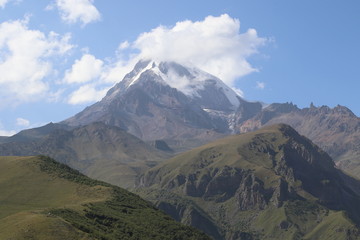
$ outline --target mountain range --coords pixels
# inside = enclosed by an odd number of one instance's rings
[[[359,159],[360,161],[360,118],[358,117],[347,108],[339,105],[333,108],[325,106],[315,107],[312,103],[309,108],[299,109],[297,106],[290,103],[284,104],[271,104],[253,117],[242,123],[238,127],[238,132],[246,132],[261,128],[263,126],[279,123],[285,123],[290,125],[303,135],[309,138],[317,144],[329,154],[340,168],[349,173],[360,178]]]
[[[326,106],[316,107],[312,104],[307,108],[301,109],[291,103],[277,103],[266,105],[259,102],[249,102],[241,98],[234,90],[227,86],[218,78],[193,67],[189,67],[172,62],[158,62],[147,60],[138,62],[132,71],[121,81],[112,88],[102,100],[86,108],[76,115],[57,124],[50,124],[37,129],[27,130],[21,132],[12,137],[0,139],[0,142],[30,142],[37,141],[59,129],[68,131],[78,127],[82,127],[95,122],[100,122],[112,127],[117,127],[153,146],[163,146],[163,150],[182,152],[228,135],[242,133],[255,130],[267,125],[282,123],[290,125],[301,134],[309,138],[330,154],[339,167],[345,171],[355,176],[360,176],[359,158],[360,154],[360,119],[347,108],[343,106],[332,108]],[[61,161],[66,162],[56,155],[51,155]],[[77,165],[71,165],[82,170]]]
[[[102,100],[86,108],[74,116],[59,123],[51,123],[38,128],[24,130],[13,136],[0,138],[0,156],[13,156],[47,155],[93,178],[126,188],[139,194],[179,221],[200,229],[215,239],[342,239],[359,239],[360,211],[358,207],[360,192],[360,184],[356,178],[360,178],[360,119],[343,105],[332,108],[326,106],[316,107],[311,103],[309,107],[302,109],[291,103],[279,103],[267,104],[247,101],[216,77],[197,68],[173,62],[158,62],[150,60],[142,60],[137,63],[133,70],[111,89]],[[353,176],[346,175],[341,170]]]

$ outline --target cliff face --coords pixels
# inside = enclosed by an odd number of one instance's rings
[[[255,132],[226,138],[182,154],[147,171],[138,181],[139,191],[150,200],[155,200],[149,195],[149,191],[161,191],[170,192],[176,195],[178,199],[186,199],[187,205],[197,209],[209,221],[213,222],[219,230],[221,236],[211,235],[217,239],[249,239],[259,237],[269,239],[283,236],[290,228],[292,233],[304,236],[311,233],[327,216],[332,211],[346,211],[354,222],[359,220],[360,210],[356,203],[360,200],[357,188],[360,184],[355,180],[349,181],[340,171],[335,168],[332,159],[325,152],[287,125],[275,125]],[[156,199],[157,205],[165,211],[176,212],[177,198],[159,194]],[[281,217],[275,221],[277,225],[271,231],[259,222],[263,221],[262,217],[272,210]],[[309,220],[301,222],[296,217],[289,209],[309,216]],[[312,207],[317,209],[318,213],[312,212]],[[318,221],[310,219],[317,215]],[[181,220],[181,215],[178,211],[177,216]],[[276,228],[278,233],[272,233]],[[304,206],[313,206],[308,209]]]

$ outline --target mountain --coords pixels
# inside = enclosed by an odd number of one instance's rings
[[[330,154],[339,167],[349,173],[360,178],[360,118],[358,117],[347,108],[339,105],[333,108],[330,108],[326,106],[316,107],[312,104],[309,108],[299,109],[297,106],[290,103],[284,104],[272,104],[260,111],[251,118],[238,124],[236,128],[238,132],[246,132],[253,131],[267,125],[279,123],[285,123],[290,125],[294,128],[301,134],[309,138],[323,149]]]
[[[52,131],[44,131],[50,128],[49,125],[45,125],[45,130],[40,128],[38,129],[23,131],[26,132],[35,133],[42,132],[42,137],[37,138],[30,134],[26,134],[22,133],[22,135],[33,136],[27,141],[9,142],[0,144],[0,155],[8,156],[47,155],[80,171],[88,176],[108,182],[123,187],[133,187],[136,176],[149,168],[154,166],[159,161],[169,157],[169,154],[150,146],[134,136],[127,133],[118,127],[105,125],[106,124],[98,122],[67,130],[68,128],[51,127]],[[16,134],[13,138],[20,139]]]
[[[15,239],[19,240],[26,239],[71,239],[75,240],[96,239],[108,240],[113,239],[203,239],[211,239],[193,228],[187,227],[178,223],[139,197],[121,188],[91,179],[64,165],[60,164],[49,158],[41,157],[0,157],[0,187],[1,191],[0,202],[0,239]]]
[[[284,123],[293,127],[301,134],[309,138],[330,154],[339,167],[348,173],[360,178],[360,119],[348,109],[342,106],[331,108],[326,106],[316,107],[312,104],[309,108],[301,109],[290,103],[276,103],[266,106],[258,102],[248,102],[243,99],[216,77],[193,67],[186,66],[173,62],[158,62],[147,60],[138,62],[132,71],[121,81],[112,88],[102,100],[88,107],[74,116],[60,123],[51,123],[42,127],[23,131],[10,138],[0,138],[0,143],[7,143],[6,148],[11,148],[15,155],[48,154],[63,162],[75,156],[74,160],[80,159],[74,155],[81,155],[80,149],[59,149],[52,145],[60,154],[56,154],[50,149],[44,152],[40,151],[15,151],[16,145],[22,146],[34,142],[44,144],[53,132],[71,131],[75,128],[82,127],[95,122],[100,122],[123,129],[127,133],[134,135],[152,146],[170,154],[182,152],[228,135],[253,131],[264,126],[280,123]],[[81,163],[67,163],[81,171],[92,164],[85,164],[85,158],[81,158]],[[118,185],[119,180],[111,180],[100,175],[108,175],[104,172],[99,175],[89,175]],[[86,174],[96,173],[98,169],[86,171]],[[135,167],[122,172],[129,172],[133,175]],[[126,187],[132,185],[130,181],[122,186]],[[0,147],[4,154],[10,152]],[[103,151],[103,157],[107,158],[107,153]]]
[[[231,133],[229,118],[242,105],[246,105],[246,101],[242,100],[236,93],[219,79],[198,69],[185,66],[172,62],[139,61],[132,72],[126,75],[123,80],[113,87],[101,101],[89,107],[61,123],[71,126],[79,126],[98,121],[111,125],[117,126],[145,141],[164,140],[173,148],[180,150],[189,149],[196,145],[207,142],[210,140],[222,137]],[[251,113],[245,112],[243,116],[252,117]]]
[[[198,228],[217,239],[360,239],[360,232],[357,226],[360,222],[360,182],[346,175],[336,168],[330,156],[288,125],[279,124],[262,128],[258,131],[227,137],[178,155],[147,171],[138,181],[137,193],[154,203],[161,209],[180,221]]]
[[[231,134],[253,131],[267,125],[282,123],[290,125],[303,135],[309,138],[330,154],[340,168],[353,175],[360,178],[360,119],[348,109],[342,106],[331,108],[326,106],[316,107],[312,104],[309,108],[301,109],[291,103],[276,103],[265,106],[259,102],[251,102],[245,101],[219,79],[198,69],[171,62],[163,62],[157,63],[151,60],[138,62],[133,71],[126,75],[124,79],[111,89],[102,100],[61,123],[71,126],[78,126],[98,121],[119,127],[145,141],[154,141],[161,140],[177,152],[181,152]]]

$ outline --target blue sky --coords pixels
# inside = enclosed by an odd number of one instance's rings
[[[225,82],[241,91],[245,100],[269,102],[292,102],[300,107],[307,107],[312,101],[316,106],[327,105],[333,107],[338,104],[348,106],[355,114],[360,115],[359,95],[360,83],[360,2],[356,0],[341,1],[337,0],[298,1],[278,0],[169,1],[161,0],[148,1],[142,0],[125,1],[113,0],[0,0],[0,124],[0,135],[9,135],[24,129],[66,119],[101,98],[111,86],[118,82],[137,60],[144,57],[150,57],[160,60],[186,61],[222,78]]]

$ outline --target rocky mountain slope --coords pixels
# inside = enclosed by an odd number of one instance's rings
[[[40,154],[50,156],[63,163],[80,171],[88,176],[108,182],[123,187],[133,187],[135,178],[139,174],[152,167],[159,161],[167,158],[169,154],[150,146],[139,139],[127,133],[118,127],[110,126],[98,122],[69,130],[57,128],[49,133],[40,138],[34,138],[30,141],[11,142],[0,144],[0,153],[4,156],[19,156],[38,155]],[[40,129],[28,130],[34,132],[47,132]],[[12,138],[20,138],[18,135]],[[21,133],[24,135],[33,135]]]
[[[19,240],[32,239],[44,240],[51,239],[68,239],[79,240],[102,239],[106,240],[115,239],[196,239],[211,239],[193,228],[187,227],[178,223],[139,197],[121,188],[90,179],[66,166],[46,157],[0,157],[0,187],[1,191],[0,200],[0,239],[15,239]]]
[[[154,202],[157,206],[181,222],[197,227],[216,239],[360,239],[360,233],[356,225],[360,223],[360,185],[359,181],[347,176],[337,169],[329,155],[323,151],[306,138],[298,134],[294,129],[287,125],[280,124],[266,127],[254,132],[228,137],[203,146],[177,156],[147,171],[138,181],[138,192],[147,199]]]

